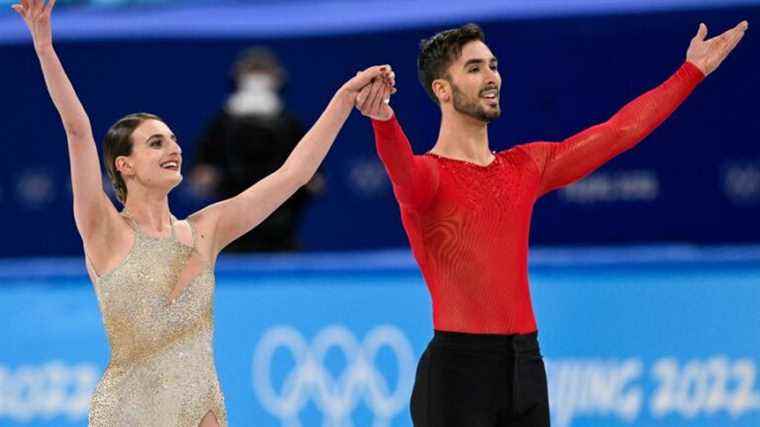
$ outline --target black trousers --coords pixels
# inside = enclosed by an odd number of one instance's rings
[[[485,335],[435,331],[435,335],[420,359],[411,400],[411,411],[414,427],[549,427],[548,393],[545,368],[539,349],[536,333],[524,335]]]

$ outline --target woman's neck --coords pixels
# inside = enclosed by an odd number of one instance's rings
[[[128,216],[138,223],[142,229],[154,234],[161,234],[165,233],[167,229],[171,229],[172,221],[172,216],[169,208],[167,194],[151,197],[146,194],[134,194],[130,193],[124,205],[124,209]]]

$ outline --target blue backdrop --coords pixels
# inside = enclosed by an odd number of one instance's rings
[[[553,423],[556,427],[603,427],[644,426],[673,427],[760,426],[760,349],[758,300],[760,290],[760,249],[703,251],[692,248],[647,248],[618,250],[536,251],[531,268],[532,291],[540,332],[539,338],[547,363]],[[217,275],[215,357],[232,426],[332,426],[409,427],[408,401],[417,360],[432,333],[429,297],[408,252],[304,256],[300,257],[221,259]],[[108,349],[94,293],[86,281],[80,259],[68,261],[21,261],[0,263],[0,315],[5,325],[0,331],[0,426],[61,427],[85,425],[89,396],[108,361]]]
[[[708,243],[760,241],[760,156],[756,139],[760,131],[755,104],[760,97],[759,46],[753,27],[760,19],[760,6],[565,17],[494,18],[481,20],[489,43],[500,60],[503,78],[503,117],[491,126],[491,142],[495,150],[538,139],[559,140],[606,119],[625,103],[667,78],[683,61],[686,49],[701,20],[708,23],[713,35],[747,18],[751,24],[743,43],[661,128],[636,149],[619,157],[580,184],[546,196],[536,207],[532,239],[537,244],[598,243],[669,241]],[[361,68],[378,63],[391,63],[397,71],[399,92],[392,102],[417,152],[428,150],[436,139],[439,114],[416,80],[415,62],[418,40],[452,24],[437,25],[416,24],[413,28],[335,35],[240,38],[153,38],[65,41],[58,44],[59,53],[90,114],[98,140],[113,121],[130,112],[151,111],[164,117],[179,137],[191,165],[195,139],[228,94],[227,69],[241,49],[260,42],[271,46],[281,57],[291,76],[286,94],[289,106],[308,124],[314,121],[339,85]],[[0,130],[6,149],[0,159],[0,221],[7,224],[0,256],[81,254],[81,244],[74,227],[65,140],[59,119],[47,96],[32,47],[26,44],[0,44],[1,87]],[[355,113],[349,120],[325,163],[328,193],[310,207],[300,233],[307,250],[337,250],[405,246],[407,242],[384,170],[376,158],[369,121]],[[193,198],[185,184],[173,192],[173,210],[181,217],[208,202]]]

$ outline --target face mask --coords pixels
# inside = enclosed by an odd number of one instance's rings
[[[241,78],[240,84],[238,90],[230,96],[227,102],[227,111],[233,115],[274,115],[278,113],[282,110],[282,103],[275,89],[275,80],[269,74],[249,74]]]

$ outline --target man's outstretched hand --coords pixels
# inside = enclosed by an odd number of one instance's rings
[[[718,36],[705,40],[708,29],[704,23],[700,23],[698,31],[694,38],[692,39],[686,55],[686,60],[692,63],[700,69],[703,73],[706,76],[713,72],[738,44],[748,27],[748,21],[742,21],[735,27],[726,31]]]

